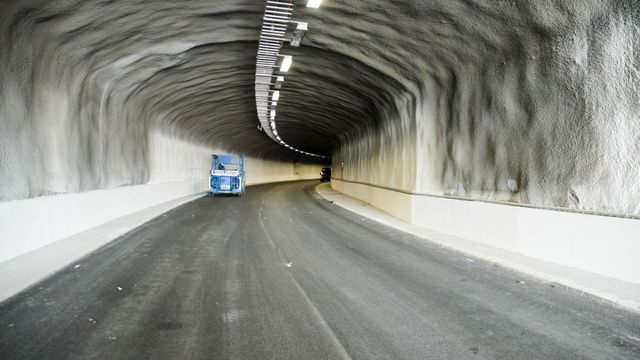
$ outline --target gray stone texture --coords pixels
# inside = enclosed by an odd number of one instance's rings
[[[640,215],[640,99],[637,44],[640,39],[640,5],[633,0],[571,1],[534,0],[512,1],[465,0],[326,0],[320,9],[306,9],[299,0],[293,18],[310,23],[302,48],[281,51],[295,56],[278,107],[278,131],[291,146],[333,156],[334,174],[352,180],[421,193],[443,194],[626,214]],[[297,155],[278,146],[258,130],[253,91],[255,56],[264,2],[255,0],[125,1],[0,0],[0,201],[147,182],[149,177],[148,133],[156,130],[194,142],[271,159],[291,160]]]

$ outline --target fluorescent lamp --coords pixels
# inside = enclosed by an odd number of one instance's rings
[[[272,100],[275,101],[273,102],[278,101],[280,94],[280,92],[278,91],[274,91],[273,93]]]
[[[307,7],[312,8],[319,8],[322,2],[322,0],[308,0],[307,5]]]
[[[277,110],[271,110],[270,115],[270,116],[272,120],[275,119],[276,111]]]
[[[293,35],[290,40],[290,45],[293,47],[299,47],[305,35],[308,30],[308,23],[304,22],[297,22],[297,24],[296,28],[293,32]]]
[[[292,63],[292,56],[288,55],[283,55],[284,58],[280,68],[281,73],[282,72],[287,72],[289,69]]]
[[[276,78],[275,87],[276,89],[280,89],[281,88],[284,81],[284,76],[277,76]]]

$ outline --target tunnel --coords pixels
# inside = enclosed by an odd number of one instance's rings
[[[0,2],[0,276],[0,358],[146,358],[323,359],[530,358],[637,358],[640,354],[640,57],[640,4],[632,0],[214,0],[6,0]],[[243,155],[245,173],[242,197],[211,196],[212,154]],[[320,173],[331,168],[331,182],[320,184]]]

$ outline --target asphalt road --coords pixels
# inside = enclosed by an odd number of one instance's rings
[[[313,190],[316,183],[305,182],[250,187],[244,198],[202,198],[177,208],[153,220],[21,294],[0,305],[0,359],[424,359],[640,359],[640,315],[621,310],[595,298],[564,287],[537,280],[442,247],[360,217],[317,197]]]

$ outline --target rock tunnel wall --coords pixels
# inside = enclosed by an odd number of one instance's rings
[[[107,222],[117,221],[123,216],[195,196],[206,190],[211,153],[244,153],[247,184],[319,178],[321,164],[284,149],[258,130],[253,91],[257,40],[264,3],[253,1],[184,1],[88,1],[31,0],[0,2],[0,263]]]
[[[383,115],[380,126],[355,131],[343,137],[343,142],[334,153],[333,166],[337,178],[417,193],[504,201],[542,206],[581,209],[624,215],[640,215],[640,97],[639,79],[640,4],[630,1],[581,2],[575,1],[529,1],[505,4],[476,1],[429,1],[413,7],[395,4],[398,13],[405,9],[403,22],[379,24],[379,32],[388,38],[397,33],[411,33],[411,39],[397,39],[375,65],[405,85],[402,93],[394,94],[396,110]],[[403,66],[411,69],[412,77],[407,77],[384,61],[391,56],[403,58]],[[354,54],[366,63],[372,55]]]
[[[336,177],[422,194],[445,195],[639,216],[640,210],[640,136],[638,75],[639,5],[633,0],[605,0],[596,2],[540,0],[496,2],[481,0],[326,0],[320,9],[305,9],[303,0],[296,3],[293,19],[310,23],[301,47],[282,50],[294,57],[278,106],[278,131],[289,144],[307,151],[331,155]],[[159,149],[153,134],[198,146],[245,153],[253,158],[292,164],[310,163],[271,141],[258,130],[253,91],[256,53],[264,2],[251,0],[184,1],[178,6],[172,1],[25,0],[0,2],[0,62],[0,201],[188,178],[195,167],[172,151]]]
[[[255,66],[256,36],[263,4],[252,1],[224,1],[215,6],[206,1],[190,1],[177,7],[170,2],[123,1],[119,2],[83,1],[2,1],[0,5],[0,80],[0,201],[152,183],[167,182],[206,177],[210,152],[241,152],[248,156],[247,170],[250,183],[303,178],[302,173],[318,178],[319,163],[295,156],[256,130],[257,118],[252,90]],[[293,171],[304,163],[309,164],[309,169]]]
[[[465,0],[325,0],[320,9],[305,9],[305,1],[297,1],[292,19],[310,24],[301,47],[281,50],[294,59],[278,100],[278,132],[291,146],[331,157],[335,177],[350,182],[364,198],[414,224],[547,261],[637,283],[638,220],[451,199],[498,200],[524,205],[583,210],[626,216],[640,217],[640,58],[637,47],[640,37],[640,5],[634,0],[533,0],[511,1]],[[317,177],[320,164],[281,147],[257,128],[254,89],[256,53],[265,1],[249,0],[17,0],[0,2],[0,262],[132,212],[203,190],[211,152],[240,152],[247,155],[247,181],[253,183]]]

